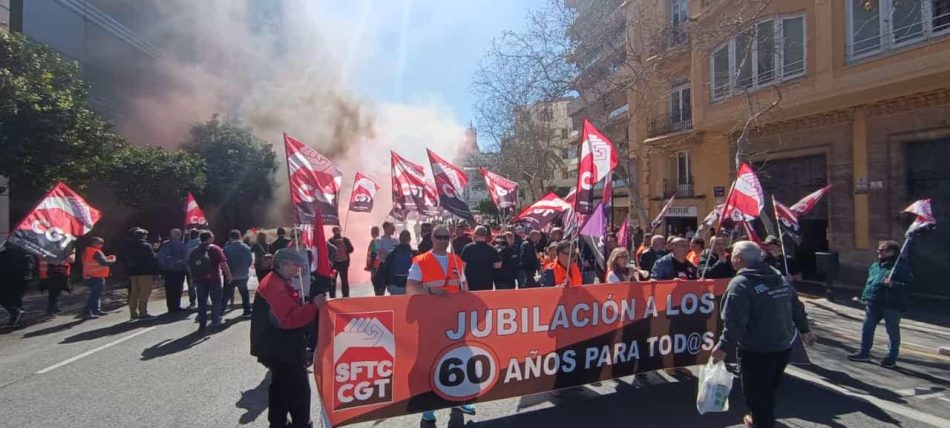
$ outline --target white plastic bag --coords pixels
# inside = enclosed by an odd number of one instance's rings
[[[706,366],[700,368],[700,372],[698,390],[696,403],[697,409],[700,414],[704,414],[708,412],[727,412],[729,409],[729,403],[728,399],[732,388],[734,376],[727,370],[724,361],[714,362],[711,357]]]

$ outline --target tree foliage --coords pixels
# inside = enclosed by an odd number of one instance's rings
[[[114,132],[111,125],[87,107],[88,86],[77,77],[78,65],[66,61],[54,51],[46,46],[27,41],[21,34],[0,32],[0,149],[4,155],[0,157],[0,173],[11,179],[11,202],[16,214],[58,181],[64,181],[74,188],[81,189],[98,177],[116,160],[114,154],[127,145],[124,139]]]
[[[187,192],[203,189],[205,184],[204,161],[198,156],[182,150],[169,151],[159,147],[146,147],[142,148],[128,146],[115,153],[115,161],[108,179],[109,184],[119,201],[125,205],[136,208],[146,209],[164,205],[169,206],[180,206]]]
[[[187,151],[203,160],[206,168],[206,179],[204,188],[195,195],[203,202],[217,207],[227,227],[251,227],[254,220],[252,208],[271,200],[277,166],[276,155],[271,145],[253,135],[252,130],[237,123],[221,122],[215,114],[211,119],[193,126],[184,147]]]
[[[78,78],[79,67],[77,63],[67,61],[47,46],[29,41],[21,34],[0,32],[0,149],[5,156],[0,156],[0,173],[11,180],[11,209],[13,216],[19,217],[58,180],[80,191],[93,182],[103,182],[112,189],[120,202],[131,207],[146,209],[179,200],[187,191],[202,188],[204,180],[201,159],[184,152],[153,148],[133,147],[113,129],[113,125],[88,107],[89,86]]]

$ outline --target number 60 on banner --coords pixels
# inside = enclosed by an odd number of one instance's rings
[[[469,342],[454,345],[444,350],[434,364],[431,378],[433,390],[440,396],[448,400],[457,401],[469,400],[485,394],[498,382],[498,370],[497,357],[490,349],[478,343]]]

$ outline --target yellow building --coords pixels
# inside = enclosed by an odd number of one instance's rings
[[[737,143],[745,128],[747,140],[743,158],[754,166],[767,194],[789,205],[826,184],[834,184],[828,199],[802,220],[805,237],[797,250],[807,277],[814,277],[814,251],[829,249],[840,253],[843,274],[854,281],[861,281],[879,240],[900,238],[910,220],[899,212],[916,198],[931,197],[938,224],[950,221],[950,174],[940,164],[950,159],[950,0],[786,0],[767,3],[736,0],[687,0],[629,1],[624,4],[629,43],[628,65],[641,71],[628,90],[630,154],[638,169],[639,203],[653,216],[668,197],[677,194],[675,217],[668,218],[667,227],[676,234],[693,227],[723,199],[735,174]],[[919,292],[948,293],[936,280],[950,274],[950,233],[938,231],[916,240],[912,250]]]

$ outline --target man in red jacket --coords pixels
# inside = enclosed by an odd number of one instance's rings
[[[269,397],[268,418],[271,426],[311,427],[310,408],[311,395],[307,370],[307,334],[314,331],[319,308],[325,301],[325,294],[316,295],[310,302],[303,302],[301,291],[293,286],[292,279],[300,277],[302,268],[308,264],[292,249],[280,249],[274,256],[272,272],[263,278],[257,290],[251,320],[251,354],[271,371],[271,384],[268,391]],[[292,423],[286,422],[289,413]]]

